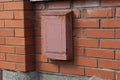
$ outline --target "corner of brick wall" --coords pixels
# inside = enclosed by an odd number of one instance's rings
[[[27,1],[21,0],[0,0],[0,68],[5,69],[19,71],[30,71],[35,69],[35,62],[34,45],[34,22],[33,18],[34,18],[33,4],[32,4],[26,0]]]
[[[35,66],[38,71],[45,71],[59,73],[67,74],[71,74],[83,76],[96,76],[107,79],[118,80],[120,79],[120,61],[119,63],[120,57],[120,43],[120,18],[119,20],[120,14],[120,1],[118,0],[85,0],[69,1],[41,2],[35,3],[36,8],[35,9],[36,11],[32,10],[34,9],[34,3],[30,3],[29,1],[17,0],[0,0],[0,68],[5,69],[17,71],[30,71],[35,70]],[[44,56],[41,52],[41,45],[42,43],[40,42],[41,38],[41,14],[40,16],[41,11],[48,10],[69,10],[73,10],[74,14],[73,15],[73,36],[74,60],[68,61],[54,61],[52,62]],[[35,20],[33,16],[36,16]],[[35,62],[35,57],[36,59],[36,65]],[[35,25],[33,24],[36,23]],[[35,15],[34,14],[35,11]]]

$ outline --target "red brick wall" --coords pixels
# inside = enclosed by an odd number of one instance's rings
[[[120,78],[120,36],[120,7],[120,1],[118,0],[84,0],[68,1],[40,2],[34,3],[30,3],[29,0],[0,0],[0,68],[18,71],[30,71],[35,69],[35,62],[34,62],[36,59],[36,69],[42,71],[55,72],[59,73],[72,74],[83,76],[93,76],[95,75],[102,78],[110,79],[115,80],[119,80]],[[74,59],[69,61],[52,61],[46,58],[41,51],[41,11],[45,11],[48,10],[72,10],[73,12],[73,49]],[[36,16],[33,15],[35,14]],[[36,53],[36,58],[35,56]]]
[[[118,80],[120,79],[120,71],[119,73],[120,67],[120,60],[119,62],[120,56],[120,36],[120,18],[119,20],[120,14],[120,0],[79,0],[75,1],[61,1],[45,2],[41,2],[35,3],[36,7],[36,24],[35,28],[36,40],[36,50],[37,56],[36,54],[37,66],[36,64],[37,70],[44,71],[54,72],[61,73],[70,74],[74,74],[84,76],[93,76],[95,75],[102,78],[110,79],[115,80],[115,79]],[[74,57],[73,55],[74,59],[70,61],[51,61],[44,56],[42,52],[41,54],[41,44],[43,43],[40,43],[41,38],[41,34],[40,30],[42,26],[40,26],[41,22],[41,11],[45,11],[47,10],[51,10],[49,11],[56,10],[73,10],[73,45],[74,53],[73,51]]]
[[[32,5],[28,1],[20,0],[0,0],[0,68],[12,70],[25,71],[34,70],[34,51],[34,39],[33,41],[34,34],[33,27],[34,23],[32,19],[34,18],[33,10]]]

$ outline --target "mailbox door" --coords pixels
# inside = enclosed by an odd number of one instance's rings
[[[66,40],[67,36],[67,27],[66,23],[67,25],[67,20],[65,15],[59,15],[61,16],[57,15],[53,15],[53,16],[51,15],[47,16],[49,15],[45,15],[41,17],[41,21],[42,37],[42,52],[49,58],[55,60],[66,60],[68,59],[67,48],[67,38]]]

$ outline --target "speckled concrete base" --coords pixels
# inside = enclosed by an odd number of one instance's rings
[[[87,80],[89,79],[84,77],[72,75],[67,74],[55,73],[41,72],[40,71],[39,77],[40,75],[40,80]]]
[[[59,73],[55,73],[45,72],[36,72],[38,71],[24,73],[20,72],[15,72],[11,71],[3,70],[3,80],[104,80],[106,79],[96,78],[98,77],[93,77],[89,78],[75,75],[71,75]]]
[[[3,80],[39,80],[39,77],[37,72],[31,72],[25,73],[19,72],[15,72],[3,70]]]

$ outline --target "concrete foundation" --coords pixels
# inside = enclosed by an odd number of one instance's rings
[[[36,72],[38,71],[24,73],[20,72],[16,72],[4,70],[3,71],[2,77],[3,75],[2,80],[103,80],[103,79],[95,77],[91,77],[91,78],[74,75],[71,75],[58,73],[44,72]]]
[[[31,72],[25,73],[19,72],[15,72],[3,70],[3,74],[2,79],[5,80],[40,80],[39,77],[38,73],[36,72]]]
[[[52,73],[44,72],[40,72],[39,77],[40,75],[40,80],[88,80],[88,78],[86,77],[77,76],[73,75],[70,75],[58,73]]]

